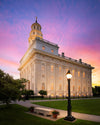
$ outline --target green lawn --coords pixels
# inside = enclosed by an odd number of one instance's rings
[[[81,100],[71,100],[72,107],[72,111],[77,112],[89,114],[100,115],[100,99],[85,99]],[[67,101],[65,100],[61,101],[55,101],[41,102],[35,102],[35,104],[37,104],[45,106],[54,108],[58,109],[67,110]]]
[[[68,123],[70,122],[65,121],[62,119],[55,121],[56,122],[48,120],[41,118],[31,115],[25,113],[27,110],[28,112],[28,109],[24,107],[17,105],[13,104],[15,105],[11,105],[11,107],[9,108],[4,109],[3,107],[5,106],[0,106],[0,125],[73,125],[71,124],[76,125],[100,125],[100,123],[93,122],[81,120],[78,119],[77,121],[73,123]]]
[[[31,100],[46,100],[57,99],[55,100],[59,99],[67,99],[65,97],[63,98],[62,97],[56,98],[49,98],[43,97],[45,98],[40,97],[42,98],[28,98]]]

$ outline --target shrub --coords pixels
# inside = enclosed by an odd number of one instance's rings
[[[43,90],[41,90],[40,89],[39,94],[42,95],[43,98],[43,95],[47,95],[47,91]]]
[[[59,112],[55,110],[51,112],[53,113],[52,114],[60,115],[59,114]]]
[[[32,90],[25,90],[22,94],[25,98],[25,100],[28,100],[33,94],[34,96],[34,91]]]
[[[34,112],[34,107],[32,105],[29,109],[30,112]]]

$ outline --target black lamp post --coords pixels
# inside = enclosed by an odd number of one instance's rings
[[[68,82],[68,109],[67,107],[68,111],[68,115],[63,119],[69,121],[73,121],[77,118],[74,118],[71,114],[71,104],[70,91],[70,81],[72,77],[71,72],[70,74],[70,70],[68,70],[68,73],[67,71],[66,75]]]

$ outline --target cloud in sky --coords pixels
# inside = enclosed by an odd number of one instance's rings
[[[28,0],[24,0],[24,4],[22,0],[19,1],[15,0],[7,0],[9,1],[4,0],[0,2],[0,56],[0,68],[1,68],[6,71],[11,73],[13,75],[18,77],[19,72],[17,70],[21,57],[23,56],[28,47],[28,41],[29,33],[31,29],[31,25],[35,20],[35,16],[38,16],[38,21],[41,25],[42,27],[42,31],[45,39],[58,44],[60,48],[58,53],[65,52],[65,56],[69,56],[76,59],[82,58],[85,62],[89,63],[95,67],[97,68],[93,71],[95,76],[96,77],[94,82],[96,83],[100,80],[98,74],[100,71],[100,63],[99,65],[100,57],[100,34],[100,1],[98,0],[94,1],[86,0],[82,1],[78,0],[72,1],[74,0],[56,0],[49,0],[51,1],[45,0],[34,0],[30,0],[30,3]]]

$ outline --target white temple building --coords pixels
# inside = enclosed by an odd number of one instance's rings
[[[31,26],[31,30],[29,38],[29,47],[25,54],[22,58],[20,62],[19,70],[20,72],[20,78],[24,78],[30,81],[27,83],[26,84],[26,89],[29,89],[34,90],[35,95],[39,95],[38,91],[39,92],[41,90],[46,90],[48,96],[67,96],[68,94],[68,84],[66,76],[66,73],[69,69],[72,75],[71,84],[71,96],[92,96],[92,69],[95,68],[90,65],[82,62],[82,59],[77,60],[70,58],[66,57],[63,52],[61,55],[58,52],[59,47],[58,45],[43,39],[43,35],[41,31],[41,25],[37,22],[37,18],[35,22]]]

